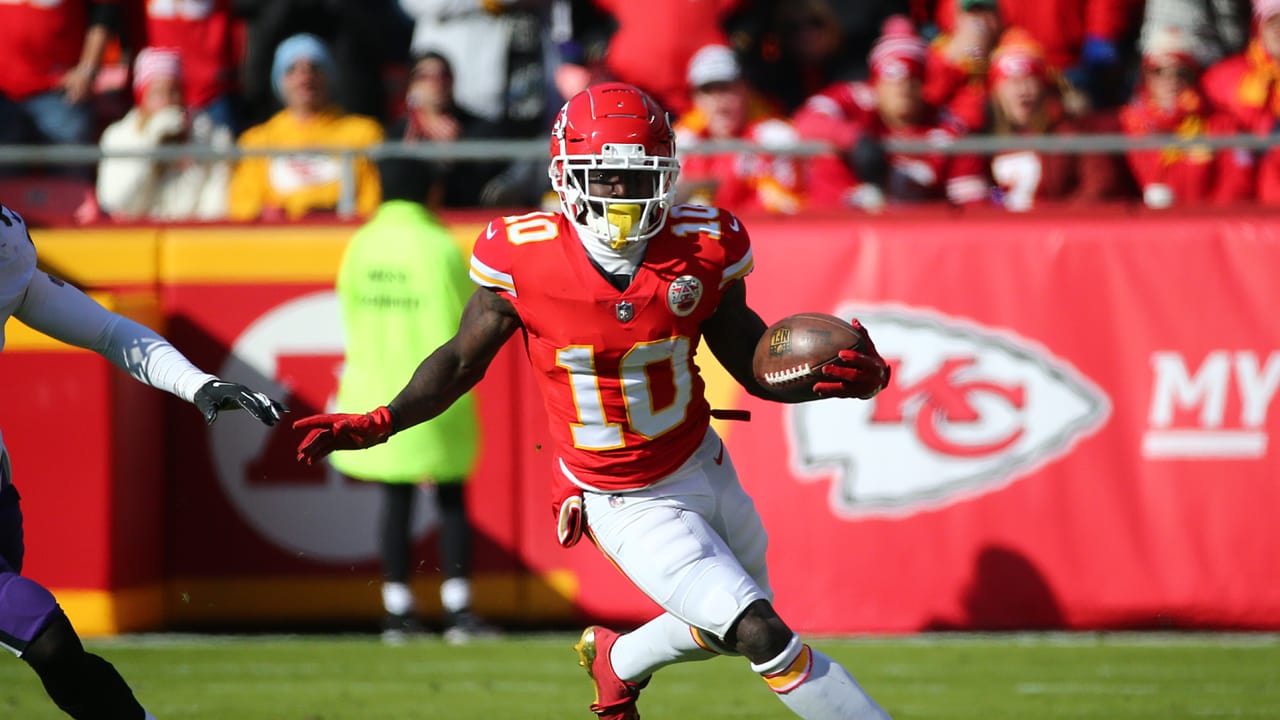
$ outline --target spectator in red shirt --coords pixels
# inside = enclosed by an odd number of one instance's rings
[[[235,40],[235,19],[230,0],[203,0],[194,2],[178,0],[139,0],[144,7],[144,46],[177,48],[182,56],[183,102],[190,112],[208,115],[213,124],[237,131],[241,128],[235,100],[236,76],[239,71]]]
[[[1027,32],[1018,27],[1005,32],[992,55],[989,73],[992,97],[987,131],[994,135],[1057,135],[1118,131],[1117,122],[1105,115],[1094,115],[1082,120],[1071,118],[1066,113],[1041,47]],[[1041,201],[1068,202],[1097,201],[1120,196],[1124,185],[1123,168],[1115,157],[1102,153],[1043,153],[1028,149],[994,154],[989,165],[997,202],[1012,211],[1027,211]]]
[[[1210,68],[1203,78],[1204,89],[1215,106],[1227,110],[1251,132],[1268,135],[1273,132],[1280,116],[1280,0],[1254,0],[1254,11],[1257,22],[1257,30],[1244,52],[1225,59]]]
[[[986,76],[989,56],[1001,33],[1001,22],[995,0],[960,0],[954,33],[940,35],[929,47],[926,62],[924,95],[927,102],[936,107],[945,107],[969,128],[979,128],[983,124],[987,99]]]
[[[619,26],[609,41],[605,62],[607,71],[614,79],[638,86],[655,99],[669,113],[677,115],[689,109],[691,100],[685,76],[689,61],[698,49],[709,44],[729,44],[721,25],[740,4],[742,0],[594,0],[596,5],[613,16]]]
[[[694,107],[680,117],[674,127],[678,149],[686,150],[706,141],[744,140],[768,147],[793,145],[798,138],[793,128],[754,93],[743,76],[741,66],[732,49],[722,45],[709,45],[698,50],[689,64],[688,81],[693,90]],[[682,156],[677,196],[682,200],[726,208],[736,213],[759,211],[778,213],[796,213],[800,208],[798,166],[792,157],[776,157],[760,152],[727,152],[704,155]]]
[[[1202,83],[1211,103],[1231,114],[1246,131],[1261,135],[1275,135],[1280,133],[1280,0],[1254,0],[1253,6],[1257,27],[1255,34],[1244,52],[1221,61],[1206,72]],[[1269,205],[1280,204],[1280,151],[1272,150],[1264,154],[1259,162],[1256,183],[1256,192],[1259,202]]]
[[[94,140],[93,116],[88,101],[108,40],[119,24],[118,8],[114,0],[9,0],[0,4],[0,27],[4,28],[4,59],[0,67],[0,140],[9,143],[88,143]]]
[[[835,204],[878,210],[883,204],[943,200],[956,204],[980,203],[989,197],[980,158],[968,155],[884,153],[883,140],[926,140],[943,145],[964,132],[963,125],[923,101],[925,46],[906,17],[896,16],[888,21],[870,56],[871,82],[838,83],[809,99],[792,120],[801,137],[827,141],[839,150],[839,154],[816,156],[808,162],[806,189],[814,205]]]
[[[1214,111],[1198,86],[1199,68],[1191,36],[1174,27],[1164,27],[1150,33],[1142,59],[1143,80],[1135,96],[1122,111],[1120,117],[1123,131],[1128,135],[1173,134],[1185,139],[1206,135],[1229,135],[1239,131],[1239,124],[1227,114]],[[1170,148],[1134,150],[1127,152],[1129,166],[1142,191],[1145,204],[1153,208],[1202,204],[1225,204],[1242,201],[1252,196],[1254,164],[1252,154],[1245,150],[1214,150],[1208,147]]]
[[[1115,106],[1121,98],[1120,74],[1121,46],[1125,37],[1137,24],[1142,6],[1141,0],[1000,0],[998,4],[1003,26],[1023,28],[1042,47],[1047,67],[1068,77],[1072,84],[1087,91],[1097,107]],[[960,0],[939,0],[936,14],[939,27],[945,32],[954,32]]]

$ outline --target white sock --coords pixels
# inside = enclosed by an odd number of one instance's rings
[[[831,718],[841,718],[851,720],[890,720],[889,715],[866,694],[847,670],[824,654],[802,643],[796,634],[785,650],[776,657],[762,664],[751,664],[752,669],[763,676],[766,682],[784,704],[798,716],[807,720],[825,720]]]
[[[615,642],[610,656],[611,664],[619,678],[633,682],[642,680],[661,668],[674,663],[709,659],[717,655],[702,648],[694,639],[689,626],[668,613],[664,613],[634,631],[624,634]]]
[[[406,583],[394,582],[384,582],[382,586],[382,595],[384,608],[387,613],[397,615],[405,615],[411,613],[414,609],[415,605],[412,592]]]
[[[456,613],[470,608],[470,588],[468,579],[459,577],[444,580],[440,589],[440,595],[443,608],[447,611]]]

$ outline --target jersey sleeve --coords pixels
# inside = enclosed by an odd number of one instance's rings
[[[201,385],[218,378],[199,369],[163,337],[152,329],[107,309],[70,284],[37,270],[21,303],[13,315],[32,328],[60,341],[96,352],[140,382],[171,393],[191,402]]]
[[[7,320],[8,315],[25,294],[37,267],[37,259],[34,245],[30,239],[25,223],[19,214],[0,204],[0,314],[0,340],[2,340],[3,323]]]
[[[721,241],[725,254],[720,287],[723,288],[735,280],[743,278],[753,270],[753,255],[747,230],[736,216],[721,208]]]
[[[500,217],[493,219],[479,235],[472,251],[469,272],[472,281],[481,287],[490,289],[513,298],[517,296],[512,269],[512,245],[508,240],[505,219]]]

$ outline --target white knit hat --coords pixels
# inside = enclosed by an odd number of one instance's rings
[[[1167,25],[1156,28],[1146,39],[1142,54],[1144,63],[1151,65],[1165,65],[1171,61],[1181,65],[1196,66],[1200,64],[1195,53],[1195,46],[1190,35],[1177,26]]]
[[[734,82],[742,77],[741,67],[733,50],[725,45],[714,44],[703,46],[694,54],[688,65],[687,80],[691,87],[696,88],[719,82]]]

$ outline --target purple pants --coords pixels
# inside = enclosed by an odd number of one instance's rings
[[[54,597],[48,590],[31,580],[20,575],[25,551],[20,497],[12,484],[4,484],[0,492],[0,645],[20,656],[30,642],[60,610]]]

